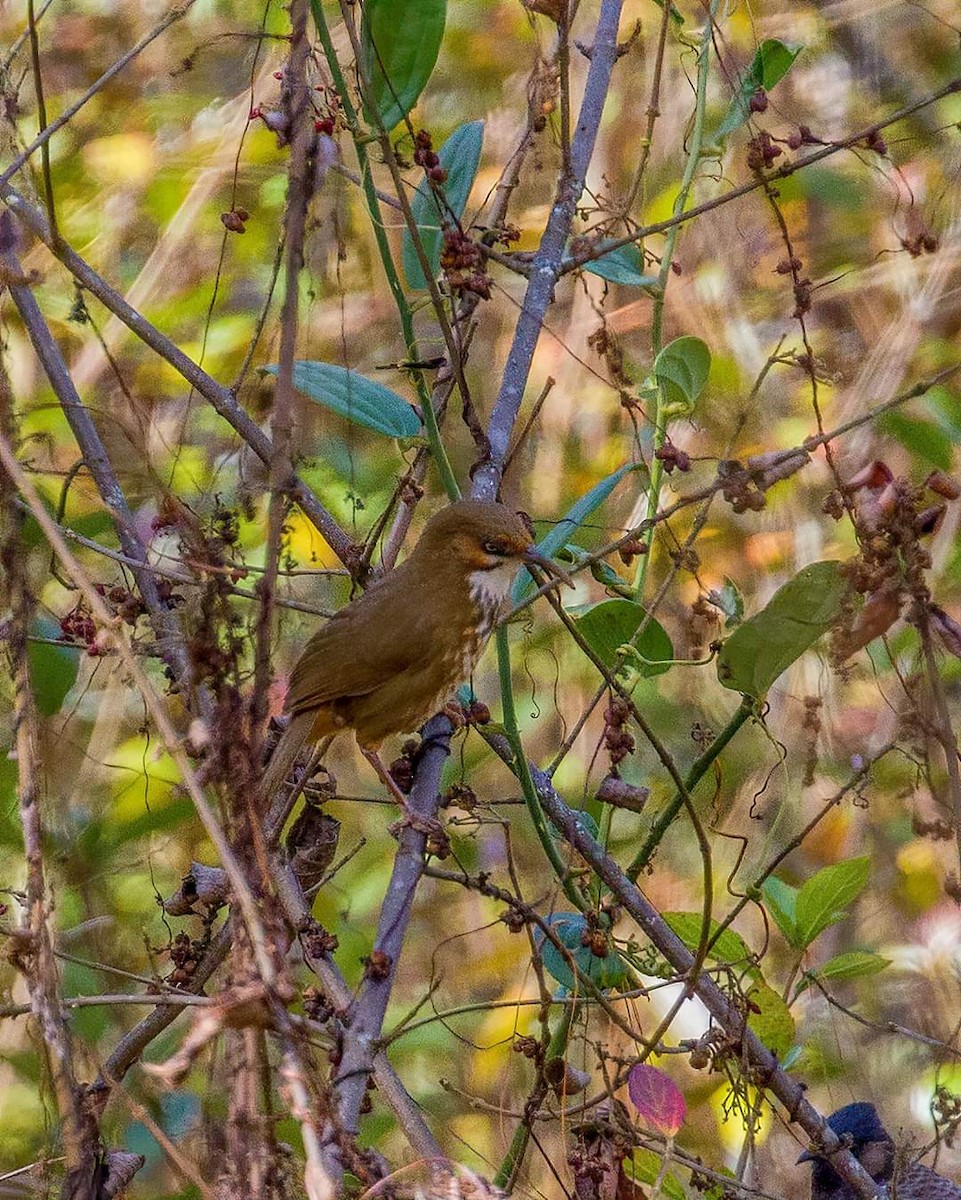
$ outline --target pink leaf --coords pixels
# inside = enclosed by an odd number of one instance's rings
[[[630,1071],[628,1077],[628,1089],[631,1101],[649,1125],[666,1137],[673,1137],[683,1125],[686,1115],[686,1103],[682,1093],[668,1075],[656,1068],[639,1062]]]

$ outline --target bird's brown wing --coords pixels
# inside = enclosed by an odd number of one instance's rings
[[[332,619],[309,640],[293,671],[285,708],[294,715],[315,709],[339,699],[367,695],[388,679],[410,668],[430,654],[436,631],[435,613],[427,591],[413,592],[404,578],[404,567],[400,567]]]

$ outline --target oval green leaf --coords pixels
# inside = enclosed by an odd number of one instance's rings
[[[626,1160],[630,1165],[629,1174],[634,1182],[652,1185],[656,1183],[660,1186],[662,1195],[669,1200],[688,1200],[688,1193],[676,1176],[670,1173],[664,1173],[661,1155],[653,1150],[635,1148],[631,1159]],[[633,1194],[638,1196],[636,1189]]]
[[[846,585],[839,561],[826,561],[809,565],[778,590],[764,609],[738,626],[724,644],[718,656],[717,665],[718,679],[724,687],[761,699],[777,678],[830,628],[837,617]]]
[[[52,645],[47,642],[29,641],[27,651],[31,687],[36,708],[44,716],[52,716],[59,712],[78,675],[81,649],[77,647]],[[57,639],[61,633],[59,625],[48,618],[40,617],[35,621],[31,632],[33,636],[48,639]]]
[[[602,959],[592,954],[589,947],[582,945],[581,938],[589,926],[581,913],[555,913],[547,918],[547,922],[560,942],[568,949],[578,971],[589,979],[600,989],[621,987],[625,977],[624,966],[618,954],[613,949]],[[578,979],[565,956],[541,931],[537,931],[536,938],[545,968],[557,982],[574,994],[578,991]]]
[[[649,619],[643,632],[634,644],[646,663],[632,657],[625,659],[618,653],[619,647],[632,640],[646,614],[644,607],[633,601],[621,598],[610,598],[593,604],[567,609],[576,622],[579,631],[600,661],[611,671],[624,662],[646,679],[669,671],[674,655],[671,639],[656,619]]]
[[[376,432],[395,438],[408,438],[418,436],[422,431],[421,421],[409,403],[389,389],[351,370],[332,364],[315,361],[296,361],[293,367],[293,383],[295,388],[310,399],[337,413],[348,420]],[[276,376],[280,370],[276,364],[262,367],[262,372]]]
[[[747,969],[757,974],[752,953],[742,937],[732,929],[726,928],[716,939],[708,952],[708,959],[726,964],[741,972]],[[703,920],[702,914],[698,912],[667,912],[663,914],[665,921],[691,952],[696,953],[700,945]],[[719,928],[718,922],[712,919],[710,937],[714,938]]]
[[[662,349],[655,359],[653,373],[668,405],[684,412],[690,412],[707,381],[711,363],[710,351],[702,339],[692,336],[684,336],[674,340]]]
[[[411,209],[433,277],[439,273],[444,225],[460,219],[465,208],[479,165],[483,141],[484,122],[480,120],[461,125],[451,134],[438,151],[441,166],[448,174],[443,188],[444,202],[432,191],[425,180],[420,183],[412,202]],[[416,254],[410,231],[405,227],[402,236],[402,265],[409,287],[424,290],[429,285]]]
[[[798,994],[805,990],[816,979],[824,982],[833,981],[842,981],[874,975],[886,969],[892,961],[874,953],[863,951],[849,951],[831,958],[822,966],[806,973],[798,988]]]
[[[798,892],[795,907],[796,943],[799,948],[806,948],[826,928],[844,918],[851,903],[867,885],[870,872],[870,857],[863,856],[823,868],[804,883]]]
[[[413,4],[406,0],[365,0],[361,33],[361,58],[363,70],[369,84],[365,115],[371,126],[381,124],[389,132],[410,112],[424,88],[434,68],[443,36],[446,17],[446,0],[418,0]]]
[[[638,245],[632,243],[614,249],[600,257],[584,264],[583,270],[611,282],[629,286],[645,287],[657,283],[659,277],[644,272],[644,258]]]
[[[792,1047],[795,1034],[794,1020],[784,999],[766,983],[756,981],[747,992],[746,999],[749,1006],[748,1026],[770,1051],[782,1059]]]
[[[891,412],[879,419],[878,426],[882,432],[894,437],[907,449],[921,459],[945,471],[950,471],[953,465],[955,444],[953,434],[944,430],[932,421],[908,416],[899,412]]]

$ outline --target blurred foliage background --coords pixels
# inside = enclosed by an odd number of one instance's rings
[[[821,642],[777,680],[759,720],[744,725],[695,794],[714,851],[714,918],[723,920],[746,884],[870,758],[895,745],[777,868],[780,880],[797,887],[822,868],[866,857],[867,881],[839,921],[796,949],[758,903],[747,905],[734,924],[790,1010],[791,1065],[823,1112],[856,1098],[876,1101],[889,1128],[931,1132],[930,1101],[939,1085],[958,1093],[958,855],[942,759],[919,730],[927,702],[917,632],[901,620],[838,668]],[[197,2],[90,99],[49,143],[60,235],[266,427],[279,344],[277,267],[288,152],[250,109],[276,104],[289,20],[281,4]],[[21,549],[38,607],[30,660],[41,713],[45,844],[63,995],[131,994],[168,969],[170,940],[201,925],[158,908],[192,863],[216,859],[119,659],[62,641],[79,598],[58,575],[39,527],[26,520]],[[961,315],[958,220],[961,99],[952,93],[882,130],[883,150],[862,140],[777,183],[777,206],[811,291],[806,323],[824,428],[838,427],[957,361]],[[694,203],[711,200],[752,179],[747,140],[763,127],[787,156],[801,126],[819,147],[869,129],[958,75],[959,19],[954,3],[757,1],[725,7],[716,19]],[[249,592],[265,562],[266,470],[204,400],[71,279],[39,242],[26,240],[21,258],[158,566],[193,576],[173,585],[186,621],[199,620],[204,578],[162,516],[164,495],[176,495]],[[504,905],[442,879],[423,882],[387,1020],[391,1059],[448,1154],[490,1178],[503,1158],[530,1086],[531,1063],[514,1050],[516,1035],[540,1034],[530,944],[498,921]],[[663,341],[694,334],[710,349],[710,375],[692,413],[671,423],[671,440],[692,462],[664,479],[661,507],[712,482],[720,461],[794,447],[816,430],[811,380],[779,218],[759,189],[683,225],[664,297]],[[624,463],[651,456],[650,414],[624,403],[652,369],[652,292],[576,271],[559,282],[538,346],[520,424],[554,381],[507,473],[503,492],[545,535],[579,497]],[[520,252],[536,250],[560,170],[556,81],[546,66],[555,26],[517,1],[450,2],[439,60],[412,118],[439,144],[465,121],[484,120],[483,154],[463,222],[479,228],[531,109],[543,113],[508,212]],[[704,597],[726,588],[753,615],[804,565],[857,553],[853,525],[822,510],[836,482],[822,453],[771,491],[763,510],[737,513],[717,496],[707,511],[685,506],[653,537],[645,586],[679,659],[698,660],[733,627]],[[353,368],[414,402],[399,325],[357,185],[331,169],[310,206],[297,354]],[[157,1126],[208,1181],[225,1104],[227,1064],[216,1044],[172,1091],[135,1067],[109,1103],[102,1126],[111,1143],[147,1156],[133,1189],[141,1197],[198,1194],[154,1135]],[[340,940],[336,958],[351,985],[360,979],[393,859],[389,809],[348,738],[330,751],[345,862],[315,901],[315,917]],[[506,885],[508,852],[524,898],[545,914],[568,907],[545,868],[513,778],[473,729],[457,734],[443,786],[470,785],[480,806],[446,811],[455,855],[442,869],[490,872]],[[12,304],[0,301],[4,355],[15,397],[20,459],[63,526],[116,551],[115,534]],[[294,439],[303,478],[356,540],[370,532],[416,451],[300,398]],[[596,230],[631,189],[644,141],[662,10],[651,2],[625,3],[618,62],[575,232]],[[543,601],[510,626],[517,711],[529,756],[547,765],[589,706],[599,676]],[[775,1195],[807,1187],[795,1137],[765,1110],[749,1159],[729,1080],[667,1053],[655,1060],[685,1092],[689,1114],[677,1142],[716,1170],[741,1168]],[[58,0],[37,14],[47,119],[54,119],[166,14],[162,5]],[[57,1121],[38,1030],[22,1011],[25,984],[12,963],[0,965],[0,1174],[57,1156]],[[876,459],[914,483],[957,467],[961,396],[951,379],[837,441],[834,466],[846,480]],[[691,139],[700,5],[681,0],[668,28],[655,133],[631,217],[648,225],[671,216]],[[273,711],[304,638],[351,594],[335,553],[296,507],[286,517],[281,597],[312,609],[282,608],[275,644]],[[710,665],[679,666],[637,683],[634,699],[684,772],[738,708]],[[526,281],[491,262],[491,299],[481,304],[466,373],[482,422],[495,402]],[[4,161],[35,136],[38,118],[23,4],[1,9]],[[641,885],[661,911],[700,912],[703,864],[688,821],[675,820]],[[629,862],[674,789],[641,735],[620,774],[652,793],[643,812],[616,811],[606,832],[611,853]],[[765,38],[804,48],[751,124],[715,137],[754,53]],[[601,815],[594,796],[608,769],[602,703],[582,725],[553,779],[567,802]],[[80,1075],[91,1078],[141,1009],[107,1002],[70,1011]],[[572,539],[589,552],[614,540],[645,516],[647,472],[629,473]],[[604,1091],[597,1050],[630,1060],[638,1048],[592,1004],[575,1015],[567,1059]],[[517,1187],[529,1195],[569,1192],[568,1120],[539,1126]],[[938,605],[961,619],[958,505],[949,503],[929,547],[928,585]],[[0,883],[21,887],[23,851],[12,753],[0,760]],[[884,970],[797,989],[801,974],[852,951],[881,956]],[[396,1164],[410,1152],[376,1093],[362,1138]],[[454,402],[444,426],[444,443],[464,487],[476,448]],[[622,1004],[637,1029],[653,1031],[679,984]],[[703,1009],[687,1002],[662,1041],[668,1051],[705,1030]],[[79,546],[87,570],[106,590],[130,586],[120,564]],[[445,353],[430,307],[418,300],[415,317],[422,355]],[[489,652],[472,685],[500,719],[496,660]],[[0,1183],[3,1195],[53,1187],[53,1166]],[[250,644],[257,602],[233,596],[234,633]],[[182,1016],[145,1053],[161,1062],[185,1036]],[[960,663],[946,652],[937,661],[956,717]],[[602,599],[606,587],[583,572],[568,605]],[[343,63],[352,56],[336,5],[325,6]],[[42,199],[37,156],[15,186]],[[423,514],[444,502],[438,478],[428,470]],[[589,40],[596,6],[584,0],[573,33]],[[645,240],[646,270],[657,276],[664,237]],[[572,47],[572,95],[579,97],[587,60]],[[384,207],[390,242],[399,256],[401,217]],[[220,214],[246,209],[243,235],[225,229]],[[348,136],[336,134],[345,171],[357,169]],[[279,1136],[299,1147],[295,1123],[283,1117]],[[629,584],[632,572],[614,552],[606,561]],[[17,900],[6,894],[5,928],[17,923]],[[374,154],[376,184],[389,191],[390,175]],[[941,1168],[958,1170],[956,1151],[943,1149]]]

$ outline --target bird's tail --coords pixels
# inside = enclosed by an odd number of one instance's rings
[[[314,712],[306,711],[292,716],[288,725],[277,744],[267,766],[261,786],[261,812],[266,813],[279,799],[278,794],[283,785],[301,750],[308,739],[316,716]]]

